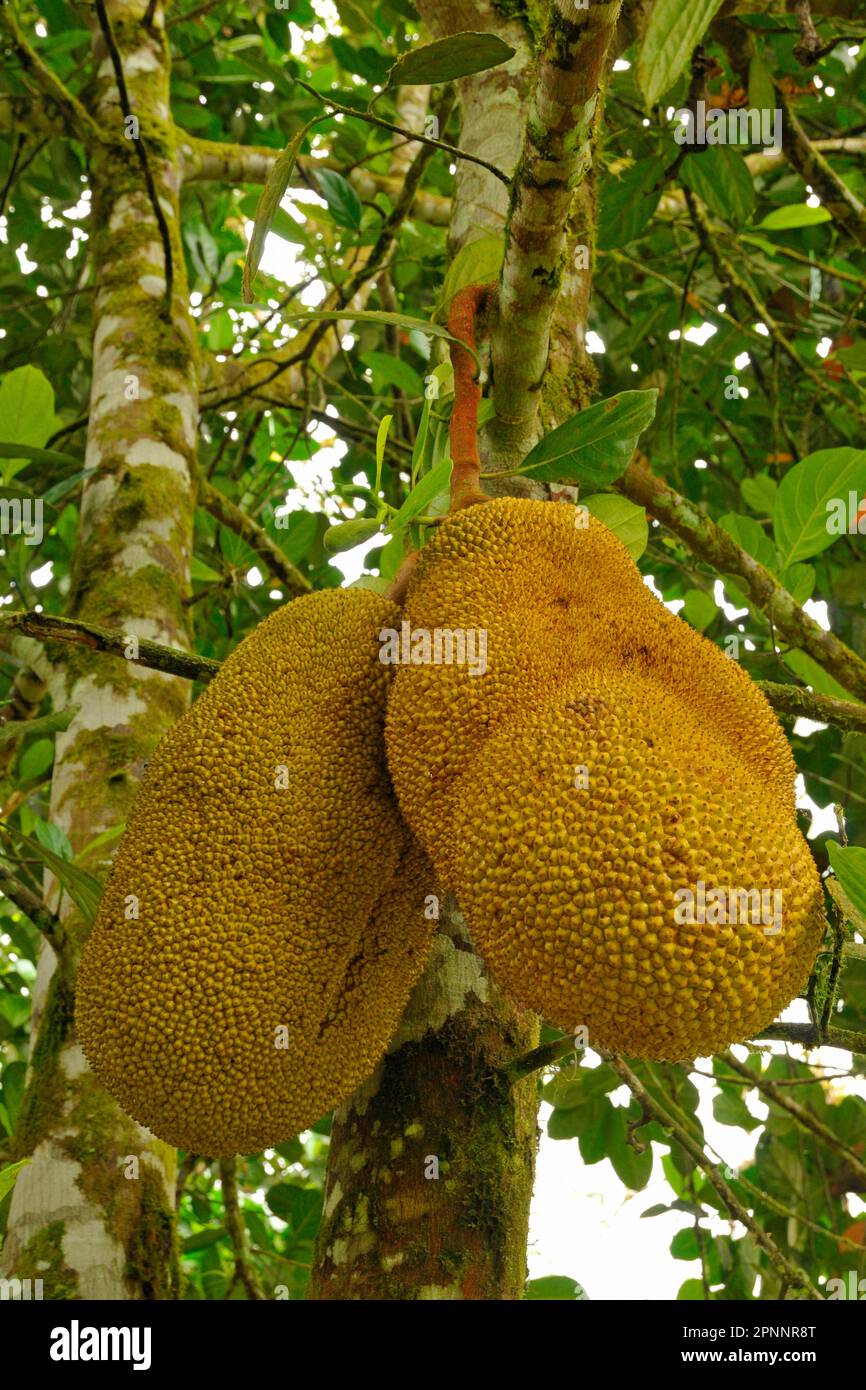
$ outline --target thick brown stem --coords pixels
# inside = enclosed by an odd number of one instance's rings
[[[481,387],[476,375],[475,349],[476,345],[476,318],[494,286],[473,284],[458,291],[451,303],[448,320],[449,333],[460,342],[452,342],[450,355],[454,373],[454,403],[450,425],[450,439],[453,468],[451,480],[451,512],[487,500],[480,486],[481,466],[478,445],[478,414],[481,397]]]

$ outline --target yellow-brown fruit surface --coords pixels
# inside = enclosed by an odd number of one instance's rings
[[[501,727],[513,725],[589,670],[649,676],[673,693],[751,769],[764,788],[773,790],[793,812],[795,767],[786,738],[765,698],[738,664],[666,608],[645,585],[634,561],[610,529],[582,513],[569,504],[505,498],[466,508],[448,517],[421,553],[408,588],[403,617],[415,629],[474,630],[486,634],[487,674],[473,675],[469,665],[401,665],[389,698],[387,726],[389,765],[403,813],[428,850],[445,882],[452,876],[452,816],[454,782],[470,769],[485,741]]]
[[[558,703],[542,708],[490,738],[459,786],[454,824],[456,891],[476,944],[498,981],[520,1002],[564,1029],[587,1028],[590,1045],[650,1059],[682,1060],[713,1053],[764,1029],[804,984],[822,936],[823,894],[814,861],[790,811],[761,787],[752,770],[732,758],[729,745],[653,681],[596,673]]]
[[[425,896],[436,891],[431,869],[405,827],[392,796],[385,763],[382,728],[389,670],[379,662],[379,629],[400,620],[396,607],[370,592],[317,592],[279,609],[244,639],[197,702],[159,745],[140,788],[79,968],[76,1017],[79,1038],[92,1068],[129,1114],[170,1143],[210,1155],[258,1151],[313,1123],[368,1076],[385,1050],[427,954],[435,924],[425,916]]]
[[[618,539],[598,521],[568,505],[502,498],[453,513],[421,553],[409,583],[403,617],[411,632],[443,630],[484,633],[487,672],[475,675],[470,663],[400,665],[389,699],[387,725],[389,765],[403,813],[431,856],[441,880],[455,890],[478,948],[514,998],[565,1028],[588,1027],[591,1043],[640,1057],[678,1060],[719,1050],[766,1027],[802,986],[821,939],[823,894],[811,854],[795,822],[793,757],[773,710],[742,668],[658,601]],[[690,892],[696,921],[682,920]],[[712,895],[702,920],[700,892]],[[776,923],[777,893],[781,893],[781,928]]]

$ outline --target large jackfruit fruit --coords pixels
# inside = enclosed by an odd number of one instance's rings
[[[568,505],[501,498],[450,515],[421,554],[408,587],[404,616],[411,630],[473,629],[486,635],[486,674],[475,674],[467,663],[402,665],[388,701],[388,758],[401,808],[447,884],[455,889],[479,949],[515,996],[564,1028],[586,1023],[596,1043],[640,1056],[678,1059],[723,1047],[767,1024],[803,982],[820,937],[822,895],[816,870],[794,819],[794,759],[772,709],[742,669],[658,602],[614,534]],[[708,889],[783,892],[782,931],[761,922],[726,926],[712,920],[677,928],[680,890]],[[578,789],[575,770],[586,767],[589,787]]]
[[[363,591],[323,591],[297,600],[271,615],[238,646],[209,687],[157,748],[137,797],[79,970],[76,1019],[79,1038],[93,1070],[131,1115],[168,1142],[208,1154],[257,1151],[303,1129],[351,1092],[372,1070],[385,1050],[424,961],[436,925],[425,916],[424,896],[435,891],[431,871],[399,815],[387,778],[382,729],[389,671],[379,660],[378,630],[395,622],[395,605]]]

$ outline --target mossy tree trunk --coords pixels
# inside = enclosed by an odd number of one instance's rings
[[[70,614],[125,633],[177,646],[189,643],[182,598],[187,591],[191,548],[197,408],[196,363],[178,222],[178,176],[168,101],[169,68],[161,4],[145,27],[146,0],[106,0],[106,13],[125,76],[128,105],[145,146],[152,188],[124,121],[114,68],[101,28],[93,26],[99,76],[90,91],[89,109],[99,132],[85,131],[94,213],[93,367],[86,466],[95,470],[85,486],[69,602]],[[44,946],[34,993],[34,1043],[18,1138],[19,1156],[32,1155],[15,1186],[3,1256],[4,1273],[21,1278],[40,1277],[46,1299],[133,1299],[177,1296],[177,1263],[173,1230],[174,1152],[126,1117],[88,1071],[73,1025],[75,958],[82,928],[65,895],[58,909],[68,926],[69,948],[59,963]],[[74,646],[60,655],[53,668],[54,708],[79,707],[69,729],[58,737],[51,797],[51,820],[65,830],[76,852],[125,819],[148,755],[186,706],[186,682]],[[172,293],[167,299],[165,235],[170,245]],[[153,204],[154,188],[162,211],[162,231]],[[57,907],[56,885],[47,884],[49,899]]]

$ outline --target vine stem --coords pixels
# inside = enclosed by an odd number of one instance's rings
[[[454,376],[454,399],[449,432],[452,462],[451,489],[451,512],[487,500],[480,486],[481,463],[478,447],[478,416],[481,397],[481,386],[476,373],[476,323],[479,314],[495,287],[489,284],[471,284],[458,291],[451,303],[448,319],[448,330],[454,340],[449,347]]]

